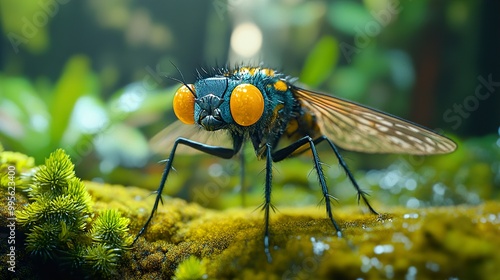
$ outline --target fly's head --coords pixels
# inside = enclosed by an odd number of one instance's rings
[[[216,77],[199,80],[194,84],[185,84],[178,89],[174,97],[174,111],[176,115],[183,123],[190,124],[196,123],[208,131],[213,131],[226,128],[230,125],[238,125],[244,127],[250,126],[258,122],[264,112],[264,97],[261,91],[255,85],[232,81],[226,77]]]

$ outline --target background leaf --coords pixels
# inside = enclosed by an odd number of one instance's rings
[[[330,75],[338,61],[339,57],[339,52],[338,41],[334,38],[330,36],[323,36],[318,42],[308,56],[300,76],[300,81],[310,86],[317,86],[326,80]]]
[[[89,79],[90,77],[90,61],[84,56],[75,56],[69,60],[64,68],[63,73],[56,85],[54,90],[51,111],[51,118],[52,116],[50,133],[52,139],[61,139],[69,123],[71,114],[78,99],[90,91]]]

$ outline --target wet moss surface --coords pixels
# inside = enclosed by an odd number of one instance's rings
[[[165,199],[164,205],[160,207],[148,231],[125,256],[122,273],[125,278],[147,279],[160,277],[169,278],[175,276],[179,279],[189,279],[182,273],[188,269],[175,271],[180,264],[201,267],[190,267],[196,271],[205,271],[204,278],[215,279],[331,279],[336,277],[350,279],[400,279],[405,277],[419,279],[425,278],[496,279],[500,270],[500,254],[496,248],[500,248],[500,202],[492,201],[473,206],[467,205],[413,209],[394,207],[379,209],[384,214],[378,215],[362,213],[363,207],[336,207],[334,214],[343,231],[343,238],[338,238],[322,207],[279,208],[271,217],[271,253],[274,260],[269,264],[264,253],[263,240],[264,217],[262,212],[253,208],[231,209],[223,211],[209,210],[179,199]],[[129,213],[142,213],[132,215],[132,232],[137,232],[148,216],[154,197],[136,190],[132,192],[135,202],[127,205],[135,209]],[[202,261],[182,264],[192,255]],[[91,193],[102,187],[94,184],[88,184]]]

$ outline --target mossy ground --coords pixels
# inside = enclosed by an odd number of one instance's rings
[[[397,207],[379,208],[380,216],[362,213],[363,207],[334,205],[334,215],[343,230],[344,238],[338,238],[324,211],[324,207],[319,206],[288,208],[279,208],[271,217],[271,253],[274,260],[268,264],[263,247],[264,214],[255,208],[235,208],[223,211],[205,209],[196,204],[177,199],[165,198],[146,234],[138,240],[132,249],[125,254],[120,272],[124,278],[152,279],[173,277],[179,264],[192,255],[199,257],[209,279],[325,279],[354,278],[371,279],[445,279],[455,277],[462,279],[500,279],[500,214],[500,202],[492,201],[474,206],[466,205],[412,209]],[[148,216],[153,205],[154,195],[138,188],[126,188],[119,186],[110,186],[87,182],[87,187],[94,198],[96,207],[108,207],[118,208],[132,219],[130,233],[137,233]],[[183,275],[175,275],[181,280]]]
[[[374,204],[381,215],[363,213],[364,206],[334,204],[334,216],[343,230],[344,237],[338,239],[323,206],[278,207],[277,213],[272,213],[270,229],[272,263],[267,262],[263,243],[264,215],[257,205],[245,208],[231,208],[223,211],[204,208],[195,203],[189,203],[184,200],[165,196],[148,230],[129,250],[125,250],[118,266],[116,277],[127,279],[236,279],[475,279],[500,279],[500,201],[489,201],[476,205],[465,205],[411,209],[400,207],[385,207]],[[142,188],[84,182],[85,187],[91,195],[94,212],[106,209],[116,209],[131,220],[129,233],[135,236],[149,216],[156,195]],[[25,250],[26,232],[21,228],[16,228],[16,279],[48,279],[56,276],[53,271],[59,267],[56,263],[37,263]],[[26,206],[26,195],[21,187],[15,194],[17,211]],[[13,277],[10,272],[2,269],[0,278]],[[0,207],[0,213],[4,218],[9,214],[4,207]],[[2,221],[2,233],[7,234],[6,224]],[[6,254],[1,255],[2,264],[6,262]],[[7,196],[5,188],[1,188],[3,197]],[[3,252],[6,245],[4,241],[0,246]],[[68,275],[60,271],[61,276]]]

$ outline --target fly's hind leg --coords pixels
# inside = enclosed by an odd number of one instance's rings
[[[273,161],[277,162],[282,160],[290,155],[295,151],[304,145],[309,143],[313,157],[314,166],[317,173],[326,205],[326,209],[327,215],[336,231],[338,236],[342,236],[340,227],[339,226],[333,217],[331,205],[331,199],[333,198],[329,193],[324,174],[318,154],[315,145],[327,138],[319,138],[315,140],[308,136],[306,136],[284,148],[273,153]]]
[[[358,200],[358,204],[361,198],[365,204],[369,209],[372,213],[378,215],[378,212],[374,210],[374,208],[370,205],[368,200],[366,196],[368,196],[368,194],[360,188],[357,182],[352,174],[349,169],[347,165],[343,159],[337,148],[332,141],[325,136],[323,136],[317,139],[326,140],[334,152],[336,156],[339,161],[339,163],[346,173],[349,179],[356,190],[357,192]]]

